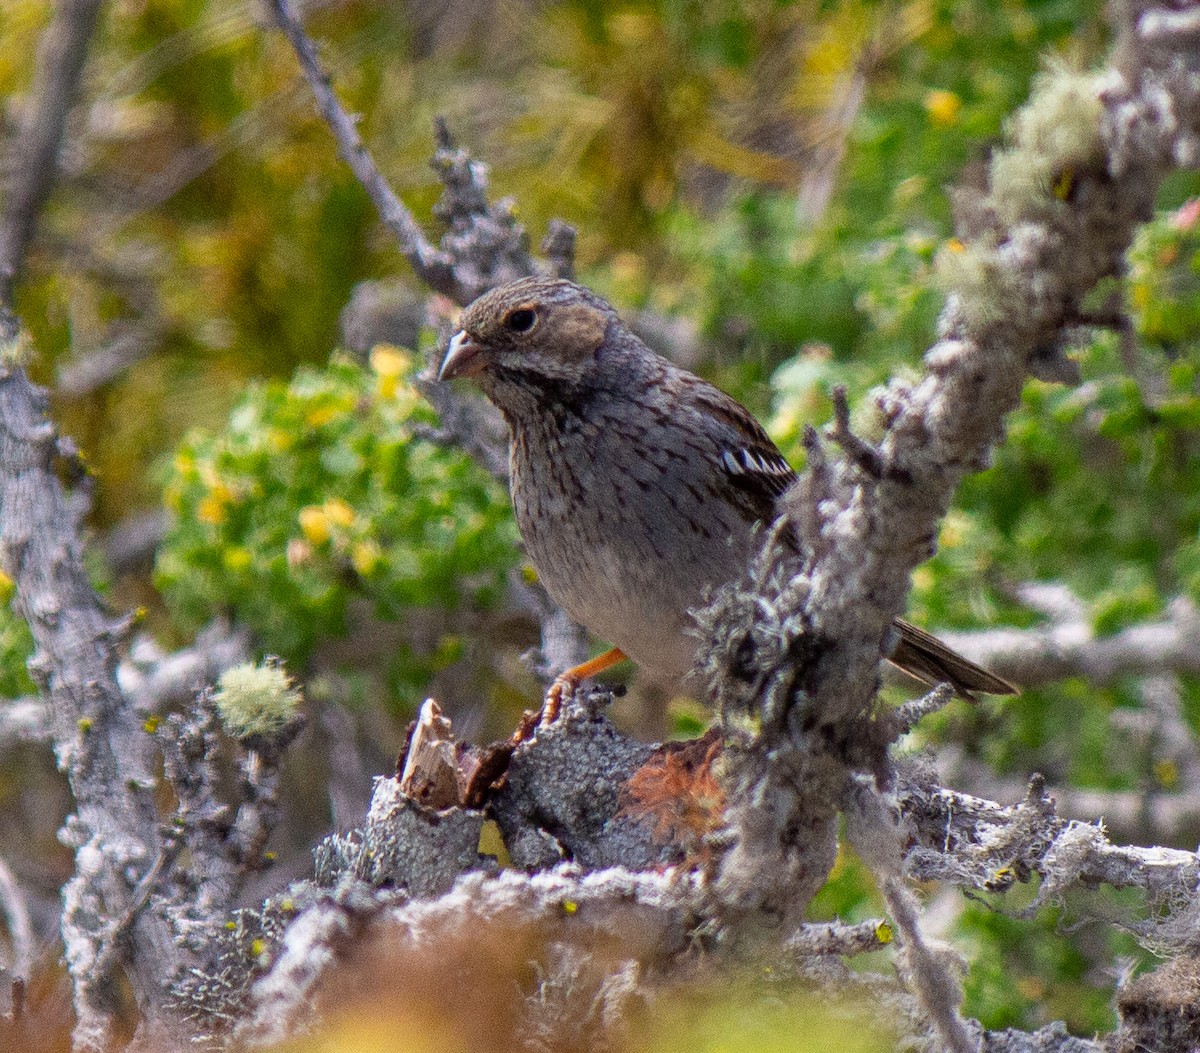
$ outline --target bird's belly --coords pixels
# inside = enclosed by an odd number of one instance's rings
[[[699,643],[691,612],[705,603],[712,589],[736,578],[745,563],[750,528],[739,520],[720,524],[722,529],[714,530],[711,508],[707,518],[709,529],[700,533],[689,528],[697,512],[676,498],[673,503],[640,502],[636,515],[612,493],[574,492],[569,495],[555,487],[540,487],[532,506],[518,485],[514,485],[514,505],[528,555],[550,595],[576,620],[600,638],[617,647],[647,671],[664,680],[684,678],[693,668]]]

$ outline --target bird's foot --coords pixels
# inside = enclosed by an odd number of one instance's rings
[[[569,670],[557,676],[545,694],[537,726],[545,727],[555,723],[561,715],[564,701],[572,700],[581,682],[581,678],[574,674],[574,670]]]

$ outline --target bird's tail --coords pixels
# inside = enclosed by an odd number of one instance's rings
[[[1004,695],[1017,693],[1017,688],[1009,682],[961,656],[937,638],[902,619],[896,619],[894,624],[899,633],[899,640],[888,660],[909,675],[931,686],[944,682],[950,683],[957,695],[970,701],[975,701],[974,692]]]

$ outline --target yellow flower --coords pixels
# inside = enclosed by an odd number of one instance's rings
[[[390,401],[396,397],[400,389],[400,381],[408,372],[411,366],[411,355],[402,349],[386,344],[377,344],[370,353],[370,363],[372,368],[378,375],[377,391],[381,400]]]
[[[235,572],[245,570],[251,565],[253,558],[251,553],[247,548],[240,546],[235,546],[226,550],[223,554],[223,563],[228,570]]]
[[[948,126],[956,123],[962,106],[962,100],[953,92],[945,90],[932,90],[925,96],[924,105],[926,110],[934,124]]]
[[[0,602],[8,602],[16,588],[13,580],[9,575],[0,570]]]
[[[226,501],[215,492],[203,498],[198,504],[196,514],[198,519],[202,522],[214,526],[222,524],[227,518]]]
[[[319,506],[307,506],[299,511],[298,517],[300,528],[305,537],[314,545],[320,545],[325,543],[329,540],[330,534],[329,518],[325,510]]]
[[[376,344],[370,352],[370,365],[375,372],[382,376],[399,377],[408,372],[411,366],[411,355],[403,349],[387,344]]]
[[[955,548],[962,544],[970,523],[968,517],[959,512],[953,511],[948,513],[943,522],[940,533],[939,544],[941,548]]]
[[[343,500],[337,498],[333,498],[326,501],[322,507],[330,523],[340,527],[348,527],[354,522],[355,516],[353,508]]]
[[[306,424],[310,427],[316,428],[328,423],[336,417],[338,413],[338,407],[328,404],[315,407],[308,412],[306,416]]]
[[[278,428],[270,428],[266,434],[266,442],[269,448],[275,452],[285,452],[293,446],[295,441],[295,436],[291,433],[284,429]]]
[[[360,542],[354,545],[351,551],[351,562],[356,572],[363,577],[368,576],[378,565],[382,557],[382,553],[377,543],[368,540]]]

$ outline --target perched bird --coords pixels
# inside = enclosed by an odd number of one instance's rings
[[[563,693],[626,657],[663,679],[686,679],[696,662],[699,640],[690,631],[692,611],[704,603],[709,590],[740,577],[754,549],[754,526],[775,519],[777,502],[797,476],[755,418],[728,394],[656,354],[632,333],[604,299],[570,281],[528,277],[497,288],[476,299],[464,312],[442,362],[438,380],[470,376],[502,414],[509,428],[511,497],[527,553],[548,593],[577,621],[615,648],[559,676],[548,695],[543,720],[554,719]],[[888,658],[923,683],[949,682],[957,692],[1014,693],[1013,686],[960,656],[932,636],[902,620],[896,620],[898,642]]]

